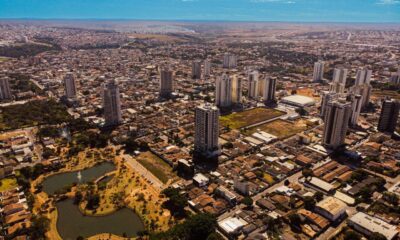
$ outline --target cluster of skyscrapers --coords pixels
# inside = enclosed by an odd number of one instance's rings
[[[335,68],[333,74],[333,78],[330,84],[330,92],[323,92],[321,98],[321,110],[320,115],[324,120],[324,129],[323,144],[328,147],[334,149],[344,145],[346,133],[349,125],[356,126],[362,109],[364,109],[369,105],[372,88],[370,82],[372,74],[372,71],[368,69],[358,69],[355,80],[355,84],[346,92],[346,85],[348,70],[344,68]],[[399,102],[392,100],[385,100],[383,103],[378,127],[378,131],[394,133],[399,111]],[[316,63],[316,67],[320,65]],[[314,70],[314,73],[319,71]]]

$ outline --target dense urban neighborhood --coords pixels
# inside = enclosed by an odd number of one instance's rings
[[[391,240],[400,238],[400,134],[400,26],[365,24],[353,25],[273,23],[145,22],[83,22],[0,20],[0,239],[180,239],[195,240],[234,239],[284,239]]]

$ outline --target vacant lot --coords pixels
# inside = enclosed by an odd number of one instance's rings
[[[274,121],[264,124],[248,129],[245,133],[249,135],[253,134],[254,133],[258,130],[263,131],[276,136],[281,139],[283,139],[294,135],[303,131],[307,129],[307,125],[305,120],[298,120],[294,122],[295,123],[279,119]]]
[[[173,172],[171,167],[165,162],[162,159],[150,152],[143,152],[145,153],[141,153],[137,158],[137,161],[142,165],[148,170],[162,182],[167,183],[169,179],[175,179],[176,177],[175,173]]]
[[[225,116],[221,116],[220,119],[220,123],[224,126],[234,129],[238,129],[244,127],[258,123],[271,119],[281,116],[285,114],[286,113],[275,109],[259,108],[253,108],[255,109],[248,110],[241,112],[233,113]]]

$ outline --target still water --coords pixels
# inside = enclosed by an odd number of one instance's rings
[[[93,167],[83,170],[79,171],[62,173],[50,176],[44,180],[42,184],[44,193],[45,192],[48,194],[54,194],[58,190],[64,187],[72,185],[74,183],[84,183],[88,182],[93,181],[107,173],[115,170],[115,165],[109,162],[103,162]]]
[[[140,217],[135,214],[131,209],[124,208],[108,215],[102,216],[84,216],[76,205],[74,205],[72,199],[68,199],[57,203],[56,205],[58,212],[57,228],[60,235],[64,240],[75,240],[78,236],[87,237],[102,233],[110,233],[121,236],[125,233],[129,237],[137,236],[137,233],[145,229]]]

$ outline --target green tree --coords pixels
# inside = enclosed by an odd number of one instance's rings
[[[297,227],[300,226],[301,222],[301,218],[298,214],[294,213],[293,213],[288,216],[289,220],[292,225]]]
[[[368,238],[368,240],[386,240],[386,237],[380,233],[376,232],[373,232]]]
[[[243,198],[241,202],[243,202],[241,203],[247,206],[247,207],[251,207],[253,204],[253,199],[251,197],[247,196]]]
[[[360,234],[359,234],[352,230],[349,230],[345,232],[344,235],[343,239],[346,240],[361,240],[361,238]]]

